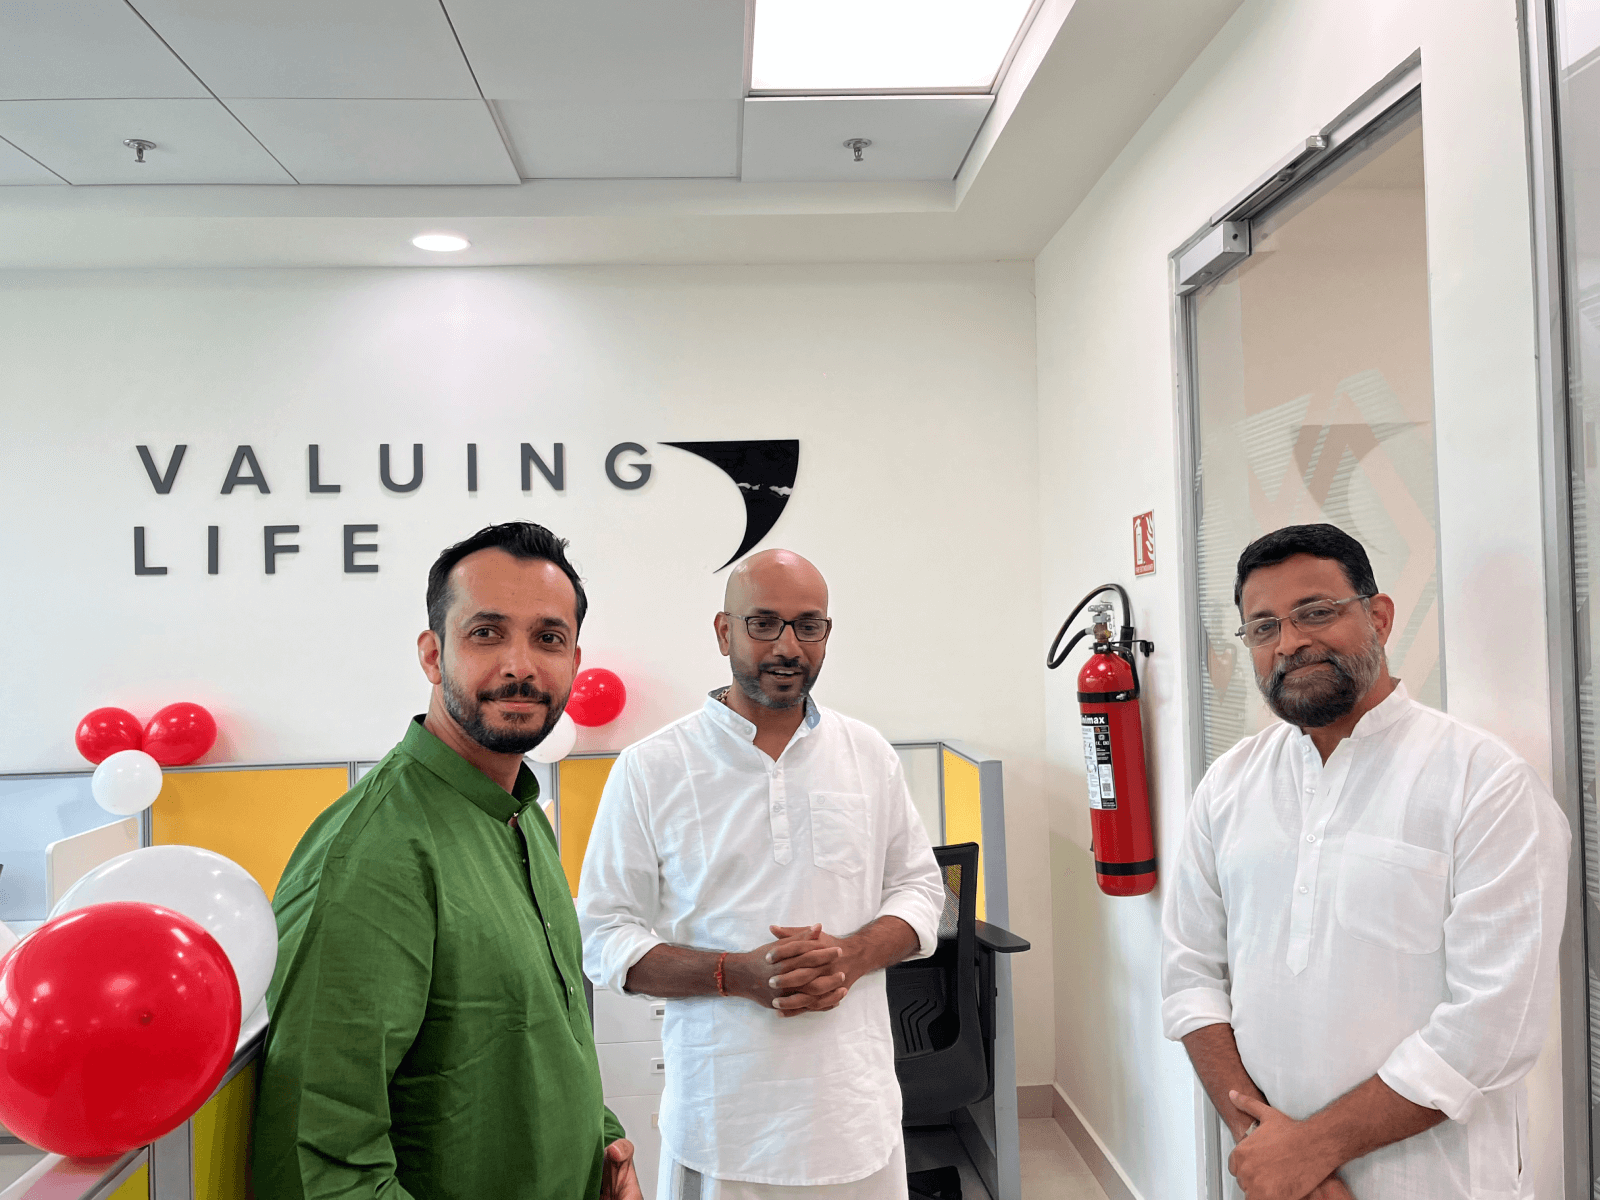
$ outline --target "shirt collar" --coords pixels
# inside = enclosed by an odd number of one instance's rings
[[[413,718],[401,743],[403,750],[452,789],[500,823],[504,823],[539,797],[538,781],[525,762],[520,766],[514,795],[510,795],[425,728],[422,714]]]
[[[1369,711],[1359,720],[1347,739],[1341,740],[1341,748],[1346,740],[1371,736],[1390,728],[1404,715],[1410,703],[1410,697],[1402,681],[1396,680],[1391,694]],[[1320,760],[1321,756],[1309,734],[1299,727],[1290,726],[1301,749],[1308,759]]]
[[[1388,728],[1401,718],[1409,704],[1410,697],[1402,681],[1396,680],[1394,688],[1387,697],[1363,716],[1352,730],[1351,737],[1359,738],[1374,735]]]
[[[703,708],[705,715],[722,730],[747,743],[753,743],[756,733],[756,726],[723,702],[722,697],[728,689],[724,687],[715,689],[710,692]],[[793,737],[799,738],[814,730],[821,720],[821,711],[809,694],[805,699],[806,709],[805,717]]]

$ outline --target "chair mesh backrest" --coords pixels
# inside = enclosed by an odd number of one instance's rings
[[[962,867],[958,864],[954,864],[945,867],[942,871],[945,895],[944,905],[938,923],[938,938],[943,939],[954,939],[958,934],[959,921]]]

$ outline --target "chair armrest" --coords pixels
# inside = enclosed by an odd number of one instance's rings
[[[979,944],[996,953],[1015,953],[1029,950],[1032,946],[1029,942],[998,926],[980,920],[975,922],[976,937]]]

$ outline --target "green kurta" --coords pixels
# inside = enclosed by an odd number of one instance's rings
[[[361,1197],[482,1200],[594,1200],[599,1191],[604,1146],[623,1132],[605,1107],[581,974],[581,942],[575,911],[532,773],[523,766],[513,798],[424,729],[419,718],[382,762],[316,820],[293,854],[274,896],[281,950],[268,1001],[271,1018],[255,1126],[254,1183],[259,1200]]]

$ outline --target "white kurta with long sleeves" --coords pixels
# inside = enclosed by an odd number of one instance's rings
[[[1239,744],[1212,765],[1193,797],[1181,853],[1164,905],[1163,1019],[1172,1040],[1212,1023],[1231,1022],[1244,1066],[1272,1104],[1292,1117],[1306,1118],[1375,1073],[1400,1096],[1443,1111],[1451,1120],[1347,1164],[1340,1173],[1358,1200],[1509,1200],[1532,1193],[1521,1168],[1527,1121],[1522,1081],[1544,1043],[1555,983],[1570,837],[1566,819],[1529,765],[1493,736],[1413,701],[1399,685],[1323,763],[1309,736],[1282,722]]]
[[[918,935],[920,957],[933,953],[944,896],[941,876],[894,750],[873,728],[809,702],[806,718],[776,762],[754,746],[755,727],[713,696],[703,708],[624,750],[611,771],[588,843],[577,906],[585,943],[585,969],[593,981],[621,993],[630,967],[659,943],[741,952],[774,940],[767,926],[821,924],[827,933],[844,936],[887,914],[903,918]],[[706,1176],[764,1184],[829,1185],[862,1179],[885,1167],[900,1142],[901,1106],[882,971],[863,977],[835,1010],[787,1018],[742,999],[711,996],[668,1001],[663,1033],[667,1080],[659,1119],[663,1142],[675,1160]]]

